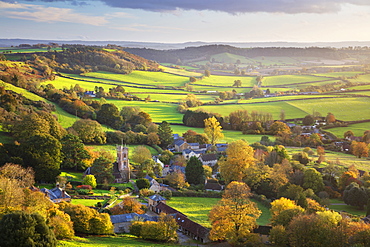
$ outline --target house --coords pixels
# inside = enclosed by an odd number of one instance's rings
[[[205,152],[206,151],[198,151],[190,149],[186,149],[182,151],[182,154],[186,160],[187,160],[194,156],[198,158],[201,157],[199,156]]]
[[[95,98],[96,96],[95,92],[93,91],[86,91],[84,94],[85,97],[90,97]]]
[[[189,148],[193,150],[198,150],[200,146],[200,144],[198,143],[188,143],[190,147]]]
[[[42,188],[40,191],[44,193],[45,193],[45,195],[49,197],[49,199],[55,203],[58,203],[64,201],[71,201],[71,196],[66,193],[65,190],[59,187],[59,184],[56,184],[58,185],[54,188],[49,190],[50,189]]]
[[[209,153],[211,154],[204,154],[200,155],[200,156],[199,160],[201,161],[203,165],[213,166],[217,163],[218,159],[217,161],[217,155],[213,153]]]
[[[205,190],[208,191],[217,191],[219,192],[223,190],[224,188],[224,186],[220,185],[217,180],[216,182],[215,182],[211,180],[207,180],[205,186]]]
[[[158,216],[150,216],[145,214],[129,213],[130,214],[111,215],[110,218],[112,223],[114,227],[114,233],[129,233],[130,231],[130,227],[133,221],[143,221],[141,222],[150,221],[158,221]]]
[[[174,145],[176,152],[181,152],[186,149],[190,148],[190,145],[183,140],[182,139],[178,139],[174,141]]]
[[[166,199],[161,196],[157,194],[153,195],[148,197],[148,209],[154,212],[156,212],[156,207],[159,203],[166,204]]]

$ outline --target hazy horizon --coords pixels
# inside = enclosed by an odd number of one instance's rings
[[[33,39],[56,40],[157,42],[163,43],[204,42],[309,42],[370,41],[370,1],[364,0],[329,0],[325,1],[317,0],[297,0],[293,1],[283,0],[211,0],[195,1],[161,0],[157,1],[149,0],[128,1],[110,0],[0,0],[0,26],[1,30],[0,39]]]

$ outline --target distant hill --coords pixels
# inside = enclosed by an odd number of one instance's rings
[[[222,45],[228,45],[241,48],[264,47],[302,47],[300,48],[309,47],[328,47],[339,48],[343,47],[370,46],[370,41],[353,41],[331,42],[283,42],[285,41],[277,42],[203,42],[199,41],[195,42],[173,43],[146,42],[124,41],[95,41],[73,40],[43,40],[21,39],[0,39],[0,47],[4,47],[17,46],[21,44],[40,44],[56,43],[61,45],[64,44],[73,44],[105,46],[109,44],[120,45],[118,46],[133,48],[144,48],[164,50],[173,49],[182,49],[188,47],[194,47],[208,45],[213,45],[217,44]]]
[[[228,45],[204,45],[206,46],[194,47],[188,47],[183,49],[171,50],[161,50],[142,48],[123,48],[126,51],[148,59],[163,63],[174,63],[178,64],[179,62],[188,63],[200,61],[204,60],[209,61],[211,57],[219,54],[226,53],[233,57],[240,56],[240,58],[252,58],[260,56],[291,57],[314,57],[326,59],[344,59],[350,57],[347,51],[340,50],[332,48],[316,47],[299,48],[297,47],[268,47],[246,48],[241,48]]]

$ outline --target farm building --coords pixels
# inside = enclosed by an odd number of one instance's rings
[[[55,203],[58,203],[62,201],[70,201],[71,199],[70,195],[67,194],[64,189],[60,188],[58,183],[57,186],[55,188],[48,190],[50,189],[42,188],[40,191],[44,193],[45,193],[45,195],[49,197],[49,199]]]
[[[129,233],[130,231],[130,227],[133,221],[144,221],[142,222],[149,221],[158,221],[158,216],[150,216],[145,214],[129,213],[130,214],[112,215],[110,216],[112,224],[114,225],[114,233]]]

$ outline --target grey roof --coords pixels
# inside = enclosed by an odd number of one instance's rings
[[[150,216],[145,214],[129,213],[129,214],[111,215],[110,217],[111,221],[113,224],[127,222],[136,221],[140,219],[140,220],[145,221],[158,221],[158,216]]]
[[[154,201],[165,201],[166,199],[161,196],[157,194],[156,194],[154,195],[153,195],[149,197],[148,198]]]
[[[202,160],[205,161],[212,161],[217,160],[217,155],[213,153],[209,153],[211,154],[203,154],[201,157]]]
[[[187,143],[191,146],[199,146],[199,143]]]
[[[72,198],[67,193],[60,188],[59,187],[55,187],[55,188],[48,190],[50,189],[42,188],[40,191],[47,194],[52,201],[59,199]]]
[[[184,144],[185,143],[187,143],[183,140],[181,139],[177,139],[174,141],[174,145],[180,146]]]

